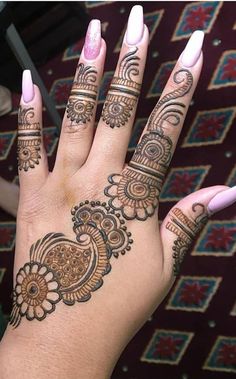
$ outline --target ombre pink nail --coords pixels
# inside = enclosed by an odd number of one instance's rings
[[[86,59],[91,60],[95,59],[99,55],[101,47],[101,24],[99,20],[95,19],[90,22],[86,35],[84,49],[84,55]]]
[[[216,194],[214,198],[210,201],[207,208],[208,208],[208,210],[209,214],[213,214],[231,205],[236,202],[236,186],[235,186],[231,188],[230,188],[220,192],[221,193]]]
[[[32,101],[34,97],[34,87],[30,70],[25,70],[23,71],[22,80],[22,94],[24,102],[27,103]]]

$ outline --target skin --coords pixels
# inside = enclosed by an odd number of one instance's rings
[[[125,222],[133,237],[132,249],[123,257],[111,258],[112,272],[105,277],[103,287],[92,294],[92,299],[85,303],[76,303],[72,308],[58,302],[57,310],[41,322],[35,320],[30,322],[23,317],[19,327],[14,329],[9,325],[0,346],[0,378],[9,379],[17,377],[21,379],[30,377],[40,379],[45,377],[74,379],[79,377],[85,379],[109,378],[120,354],[129,341],[154,311],[167,294],[175,280],[173,269],[173,247],[176,235],[166,228],[172,213],[167,214],[160,229],[158,219],[158,206],[154,215],[143,222],[135,219]],[[109,185],[107,177],[113,173],[123,173],[125,157],[135,115],[135,105],[129,119],[124,127],[110,129],[101,118],[94,136],[94,113],[91,120],[82,125],[72,126],[65,112],[55,166],[52,173],[48,171],[46,154],[42,146],[40,162],[31,170],[19,172],[21,190],[17,220],[16,251],[14,269],[14,278],[22,266],[29,261],[29,250],[32,244],[50,232],[60,232],[65,234],[68,239],[75,240],[71,218],[71,208],[86,200],[109,201],[103,190]],[[206,188],[188,196],[175,205],[190,219],[194,219],[192,208],[194,203],[201,203],[206,208],[210,200],[219,192],[228,188],[222,185]],[[193,84],[190,91],[180,100],[185,104],[184,117],[189,105],[201,71],[202,54],[196,64],[188,69],[193,78]],[[82,51],[80,62],[96,67],[98,87],[102,76],[106,47],[104,41],[99,55],[94,61],[86,61]],[[33,100],[27,104],[21,99],[21,107],[34,107],[34,121],[42,124],[42,105],[39,90],[35,85],[35,95]],[[148,44],[148,32],[146,26],[143,37],[138,46],[140,60],[138,80],[141,84]],[[172,129],[168,123],[164,123],[165,134],[171,137],[173,154],[184,120],[183,116],[178,128]],[[177,88],[172,75],[165,88],[162,97]],[[121,58],[134,47],[124,43],[121,52]],[[173,73],[183,68],[179,59]]]

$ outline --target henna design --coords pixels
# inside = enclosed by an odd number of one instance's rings
[[[147,128],[148,131],[158,131],[159,133],[163,133],[163,126],[164,122],[168,122],[172,126],[176,126],[180,123],[181,119],[184,115],[183,110],[186,108],[184,104],[173,100],[186,95],[190,90],[193,84],[193,79],[192,75],[187,69],[181,69],[173,74],[173,80],[176,85],[182,84],[180,87],[169,93],[164,96],[158,102],[152,112],[148,121]]]
[[[195,203],[192,207],[193,215],[193,219],[191,219],[184,214],[179,208],[174,208],[171,212],[170,219],[167,223],[165,227],[177,236],[177,238],[174,242],[174,246],[172,248],[173,252],[174,264],[173,270],[176,277],[179,273],[181,264],[195,237],[206,223],[207,221],[207,213],[204,205],[199,203]]]
[[[17,152],[18,166],[19,170],[28,171],[29,168],[33,168],[39,164],[40,155],[41,135],[41,130],[39,122],[33,122],[35,116],[33,107],[28,108],[24,108],[20,105],[18,116],[18,133]]]
[[[173,74],[173,79],[176,84],[181,86],[175,90],[166,95],[158,102],[151,115],[147,125],[147,131],[142,137],[136,148],[134,155],[127,167],[123,170],[121,174],[113,174],[108,177],[110,185],[105,188],[104,193],[110,198],[108,202],[113,209],[122,213],[123,217],[130,220],[135,218],[142,221],[153,215],[158,205],[158,199],[162,186],[172,155],[172,150],[173,144],[171,139],[164,134],[164,129],[163,125],[166,120],[170,125],[174,127],[178,125],[184,114],[182,111],[185,107],[184,103],[178,102],[172,100],[184,96],[190,91],[193,81],[192,74],[187,70],[182,69]]]
[[[168,165],[171,158],[171,151],[172,143],[169,137],[163,136],[157,133],[148,133],[143,135],[141,140],[137,147],[133,157],[130,163],[123,171],[121,175],[114,174],[109,176],[108,181],[112,184],[105,189],[105,195],[111,198],[108,203],[113,209],[121,211],[123,216],[127,219],[133,219],[144,220],[153,215],[158,204],[158,198]]]
[[[126,124],[131,115],[133,109],[138,100],[141,84],[133,80],[133,76],[139,75],[139,62],[140,58],[136,54],[139,48],[135,47],[135,49],[126,54],[121,60],[118,67],[118,75],[112,79],[112,80],[106,101],[105,101],[102,113],[102,120],[108,125],[112,128],[116,127],[120,127]]]
[[[97,79],[97,71],[91,66],[86,66],[81,62],[78,67],[73,85],[66,109],[67,117],[71,122],[70,126],[74,126],[82,123],[84,124],[92,119],[93,113],[96,101],[98,89],[98,86],[94,84]]]
[[[132,242],[131,233],[127,232],[124,220],[104,203],[86,201],[72,209],[73,230],[76,236],[75,242],[69,239],[62,233],[49,233],[30,247],[30,262],[26,263],[19,271],[16,277],[16,284],[13,293],[13,307],[9,323],[15,328],[19,325],[23,316],[30,320],[36,319],[40,321],[55,310],[56,304],[62,300],[67,305],[72,305],[76,302],[85,302],[91,298],[91,293],[101,287],[103,283],[103,276],[109,273],[111,269],[110,260],[112,256],[116,257],[130,250]]]

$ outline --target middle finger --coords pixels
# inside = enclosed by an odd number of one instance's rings
[[[134,6],[131,11],[128,22],[127,30],[124,39],[119,59],[113,79],[104,104],[102,113],[88,160],[92,162],[96,161],[99,166],[104,166],[104,160],[108,171],[113,169],[121,170],[123,167],[131,132],[137,105],[146,59],[148,43],[148,29],[143,23],[143,11],[141,6]]]

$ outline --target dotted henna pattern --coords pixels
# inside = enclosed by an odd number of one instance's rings
[[[13,307],[9,322],[14,328],[19,325],[23,316],[30,321],[36,319],[40,321],[46,318],[46,316],[54,311],[58,302],[62,301],[67,305],[72,305],[76,302],[84,302],[89,300],[92,293],[103,285],[103,277],[109,273],[111,269],[110,261],[113,256],[117,258],[120,254],[124,254],[131,249],[132,240],[131,233],[127,231],[124,220],[105,203],[87,201],[72,209],[73,230],[76,237],[74,241],[69,239],[62,233],[50,233],[31,246],[30,253],[30,262],[26,263],[19,271],[16,277],[16,282],[13,294]]]

